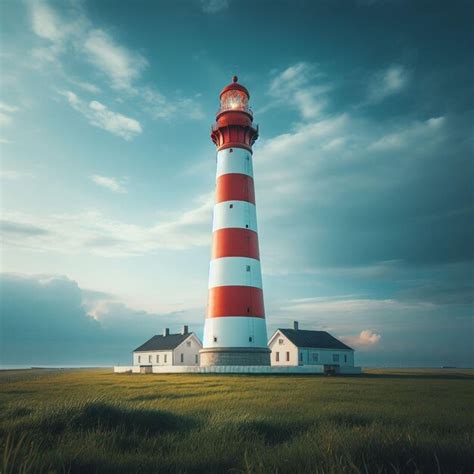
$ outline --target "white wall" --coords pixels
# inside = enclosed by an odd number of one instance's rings
[[[202,347],[200,341],[193,335],[187,339],[180,344],[173,352],[174,362],[173,366],[200,366],[200,359],[199,352]],[[183,361],[181,361],[181,355],[183,355]]]
[[[298,351],[296,346],[287,338],[279,332],[271,341],[269,347],[271,350],[271,366],[298,366]],[[277,352],[279,355],[279,360],[277,360]],[[289,360],[287,360],[287,355],[288,353]]]
[[[298,348],[285,336],[281,332],[277,332],[274,337],[270,340],[269,348],[271,349],[271,366],[278,366],[315,365],[338,365],[341,367],[354,367],[354,351],[348,350],[319,349],[311,348]],[[334,355],[339,357],[338,362],[333,359]],[[288,362],[286,353],[289,353],[289,360]],[[277,353],[279,353],[279,361],[277,361]]]
[[[302,354],[303,359],[301,363],[304,365],[338,365],[342,367],[345,366],[354,366],[354,352],[350,350],[317,349],[311,348],[299,348],[299,358]],[[337,356],[339,360],[334,360],[333,355]],[[314,356],[316,356],[316,361]]]
[[[134,352],[133,357],[133,365],[164,365],[166,366],[173,365],[173,351],[148,351],[146,352]]]
[[[190,366],[195,365],[199,365],[199,351],[202,347],[202,346],[199,340],[193,333],[188,338],[181,343],[178,347],[173,350],[161,351],[155,351],[133,352],[133,364],[136,365],[168,366],[177,365],[185,365]],[[181,354],[183,354],[183,362],[181,362]],[[196,355],[198,356],[197,361],[196,360]]]

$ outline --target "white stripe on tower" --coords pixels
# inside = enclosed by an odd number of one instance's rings
[[[242,148],[227,148],[217,152],[217,167],[216,178],[220,177],[221,175],[234,173],[243,174],[253,177],[252,153],[247,150]]]
[[[249,286],[262,288],[262,283],[260,263],[257,259],[243,257],[226,257],[211,260],[209,278],[209,288],[220,286]]]
[[[240,317],[228,317],[210,318],[206,319],[204,330],[203,347],[267,347],[267,339],[266,322],[264,318],[250,318],[243,315]],[[218,342],[213,341],[217,334]]]
[[[215,204],[214,208],[213,225],[213,231],[225,228],[239,228],[248,229],[257,232],[257,224],[256,209],[255,205],[246,201],[226,201]]]

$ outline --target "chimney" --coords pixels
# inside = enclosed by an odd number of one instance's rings
[[[169,328],[165,328],[163,332],[163,337],[165,337],[169,335]]]
[[[299,325],[298,321],[294,321],[294,330],[299,330]]]
[[[182,332],[183,335],[188,334],[188,325],[183,325]]]

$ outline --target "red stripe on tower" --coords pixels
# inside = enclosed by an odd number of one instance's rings
[[[247,257],[259,260],[258,234],[252,230],[236,228],[223,228],[215,231],[213,236],[212,257],[210,258],[215,259],[225,257]]]
[[[217,179],[216,190],[216,203],[235,200],[242,201],[246,201],[255,204],[254,182],[252,177],[244,174],[230,173],[232,174],[224,174]]]
[[[238,316],[264,318],[265,314],[264,312],[263,295],[262,289],[248,286],[221,286],[209,289],[208,314],[208,318],[221,317],[227,317]]]

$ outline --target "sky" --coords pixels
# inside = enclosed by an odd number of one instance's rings
[[[473,61],[472,2],[382,0],[258,1],[212,0],[150,1],[2,1],[0,7],[0,117],[2,244],[0,365],[105,365],[131,363],[131,350],[167,327],[176,332],[185,323],[201,337],[205,314],[215,178],[215,148],[210,139],[219,93],[235,73],[248,89],[260,136],[254,147],[254,167],[261,256],[268,333],[298,320],[302,329],[327,330],[356,349],[356,364],[371,366],[474,366],[472,343],[473,333]]]

